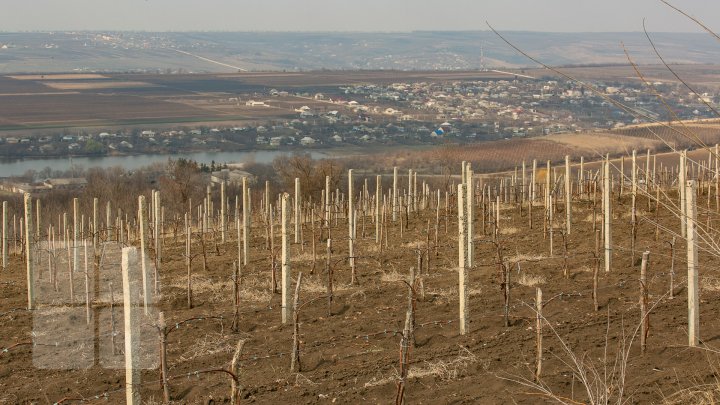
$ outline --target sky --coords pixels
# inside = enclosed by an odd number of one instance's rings
[[[95,30],[192,31],[370,31],[389,32],[423,30],[487,30],[486,20],[498,30],[560,32],[618,32],[641,31],[644,17],[649,31],[657,32],[699,32],[700,28],[658,0],[388,0],[0,0],[0,31]],[[672,0],[673,4],[702,20],[712,28],[720,30],[720,0]]]

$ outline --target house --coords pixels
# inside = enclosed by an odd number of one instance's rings
[[[338,134],[335,134],[331,139],[336,142],[343,142],[343,138]]]
[[[247,105],[245,106],[258,107],[270,107],[267,105],[262,101],[261,101],[250,100],[245,103]]]
[[[273,146],[279,146],[282,144],[284,137],[282,136],[277,136],[275,137],[271,137],[270,141],[270,145]]]
[[[237,185],[242,185],[243,178],[247,178],[251,184],[256,182],[255,176],[248,172],[240,170],[234,169],[223,169],[219,171],[212,172],[210,178],[211,182],[219,184],[224,181],[226,184]]]
[[[315,144],[316,142],[314,139],[308,136],[304,136],[306,137],[301,138],[300,143],[301,145],[306,146],[311,146]]]
[[[87,184],[86,178],[56,178],[54,179],[49,179],[45,180],[44,184],[48,189],[55,190],[65,190],[80,189],[84,188]]]

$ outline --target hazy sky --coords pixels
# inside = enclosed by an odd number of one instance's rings
[[[178,31],[204,30],[219,31],[399,31],[422,30],[486,30],[486,20],[500,30],[557,31],[642,31],[642,19],[646,17],[648,29],[652,31],[697,32],[699,28],[657,0],[372,0],[0,0],[0,31],[50,30],[123,30]],[[672,0],[674,4],[702,20],[714,29],[720,29],[720,0]]]

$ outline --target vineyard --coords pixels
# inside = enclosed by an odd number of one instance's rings
[[[531,150],[517,156],[514,172],[478,177],[475,164],[454,165],[447,186],[406,166],[390,175],[359,175],[351,170],[327,181],[319,195],[306,194],[299,184],[276,195],[265,185],[243,181],[236,196],[225,183],[208,186],[204,198],[175,211],[160,191],[138,196],[130,206],[98,196],[88,201],[73,200],[63,213],[50,212],[41,199],[26,194],[23,203],[2,203],[2,270],[0,274],[0,402],[7,403],[372,403],[715,403],[720,397],[717,375],[720,345],[720,281],[717,238],[720,203],[717,150],[699,160],[680,152],[661,166],[634,153],[620,168],[616,161],[582,162],[566,158],[565,164],[535,161]],[[560,161],[574,150],[555,147],[551,160]]]

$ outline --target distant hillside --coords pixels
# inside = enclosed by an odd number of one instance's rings
[[[476,69],[482,67],[524,67],[533,65],[489,31],[458,32],[440,32],[422,31],[403,33],[295,33],[205,32],[171,33],[117,32],[0,33],[0,73],[78,71],[124,72],[129,71],[158,72],[230,72],[241,70],[391,69],[404,70],[431,70]],[[559,65],[627,64],[621,45],[622,41],[638,63],[658,63],[643,33],[560,33],[510,32],[505,35],[518,46],[548,63]],[[720,58],[720,48],[712,38],[703,34],[652,33],[664,57],[672,63],[716,63]]]

